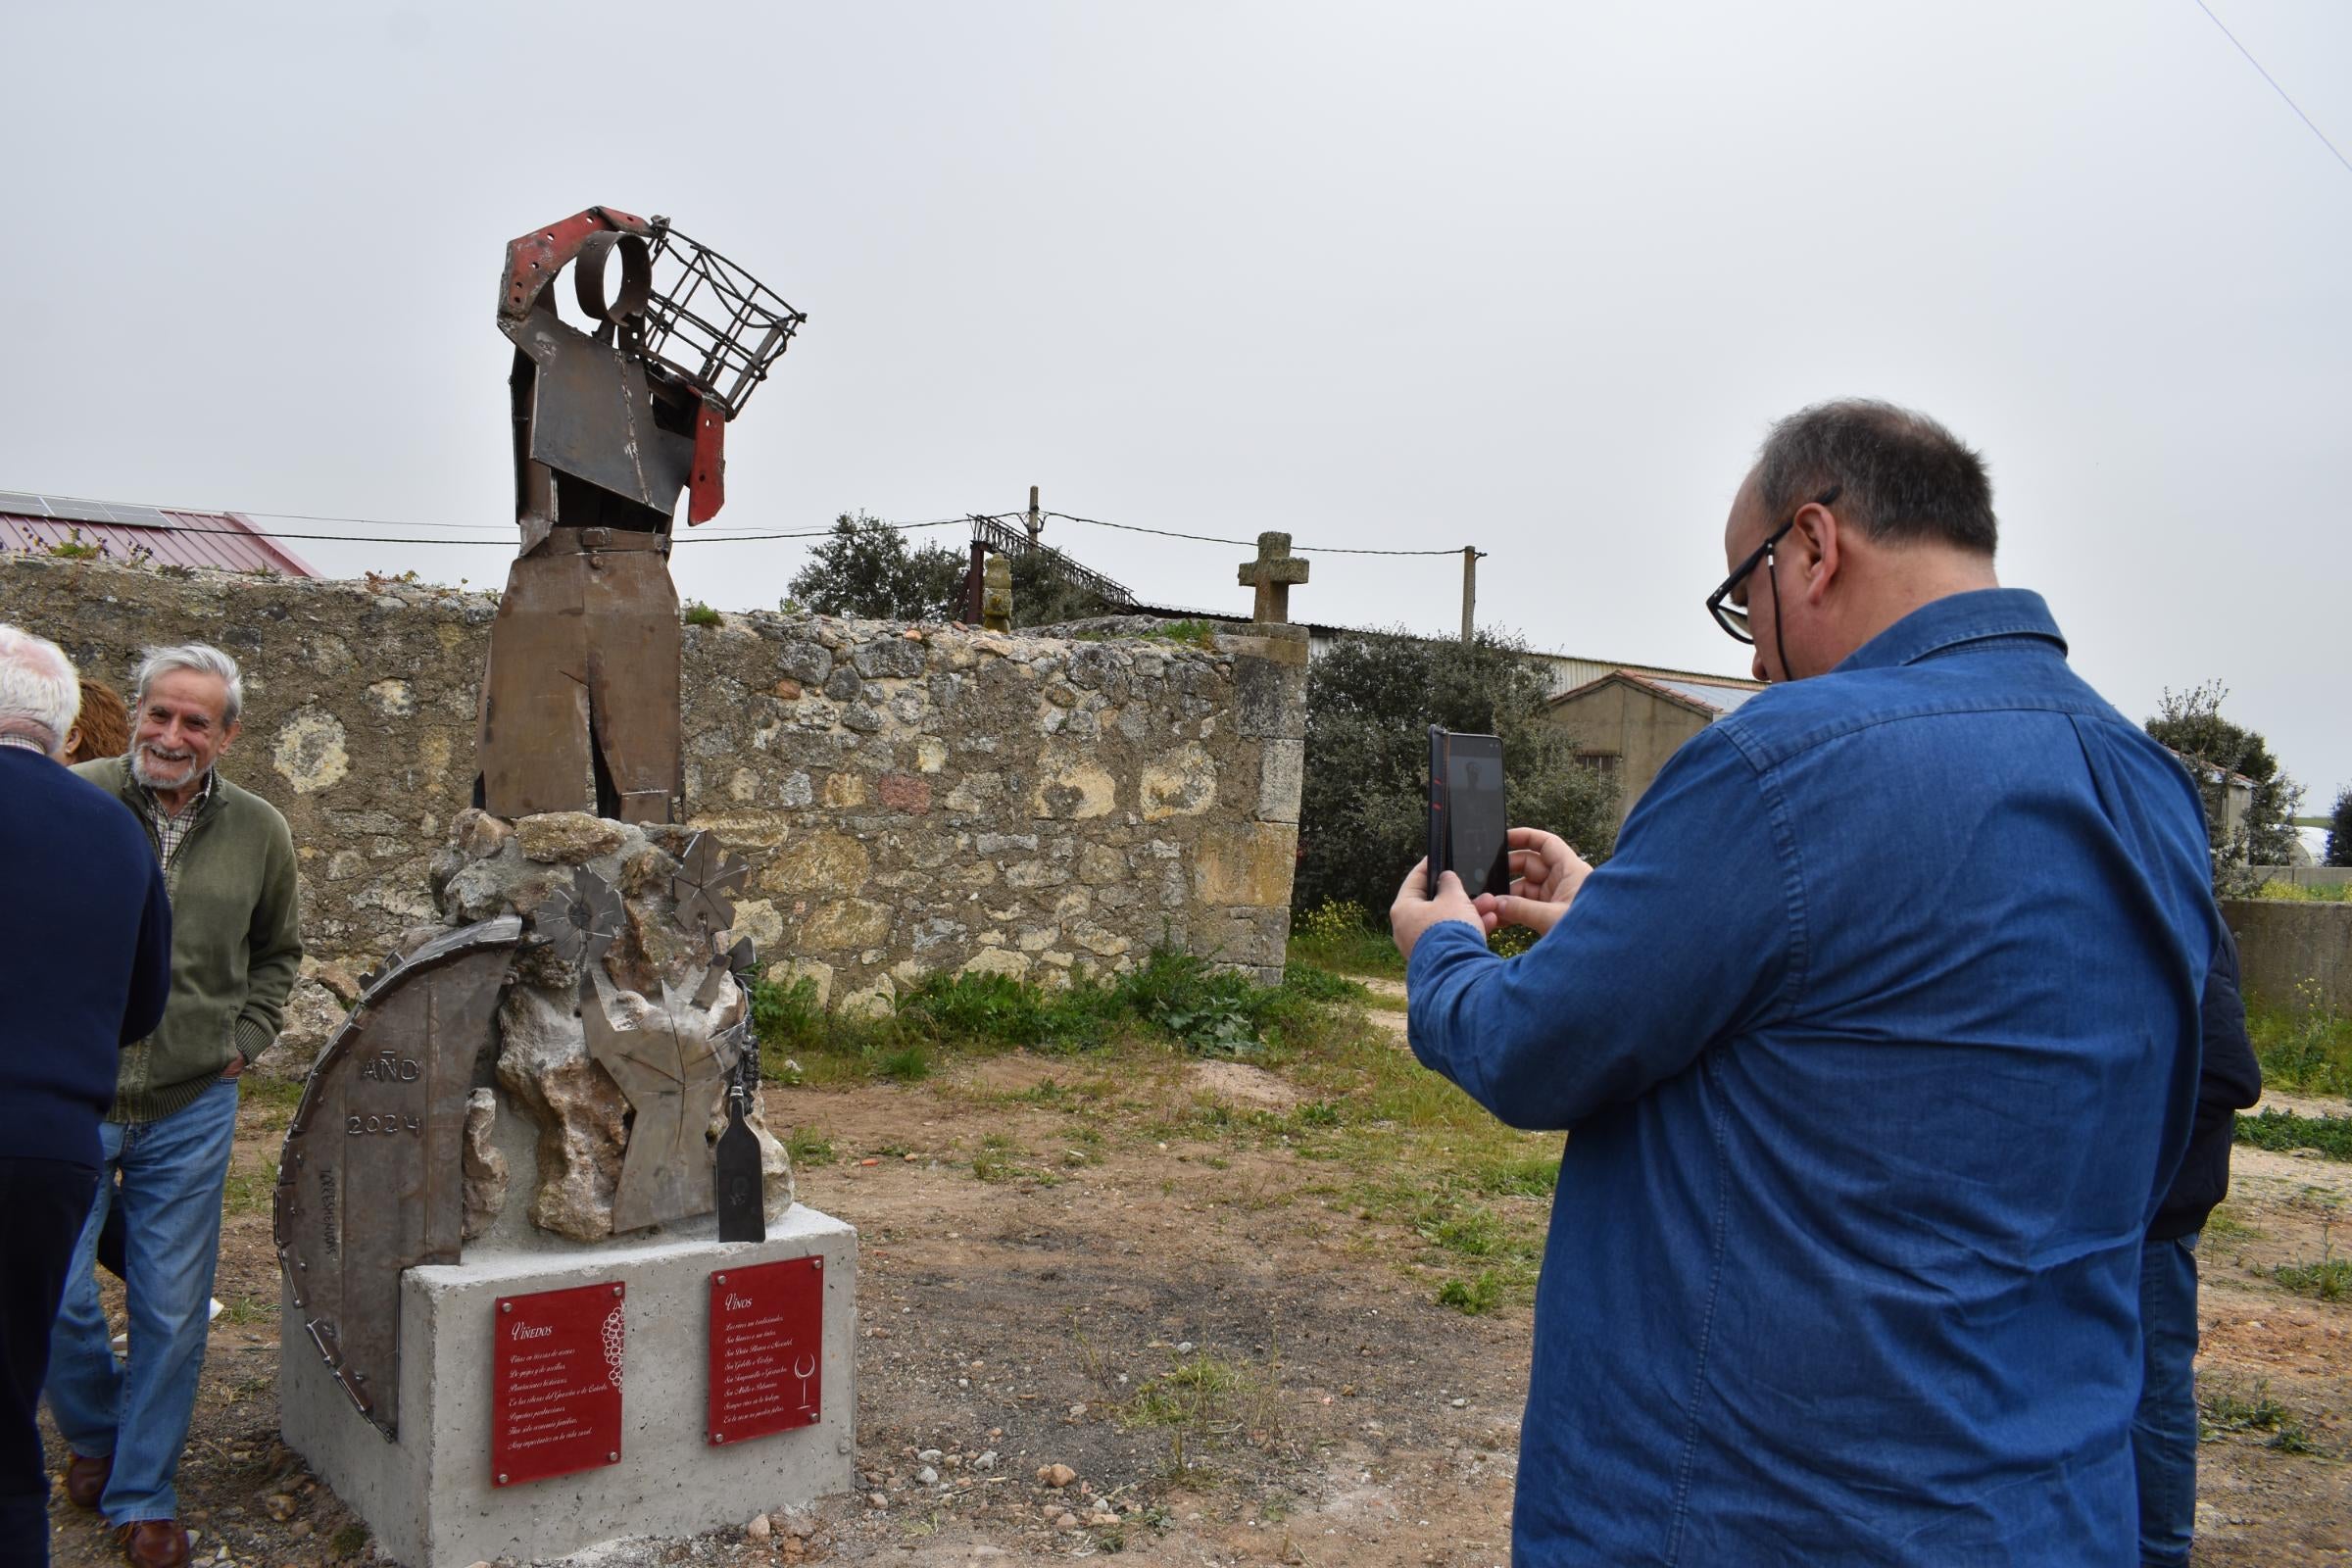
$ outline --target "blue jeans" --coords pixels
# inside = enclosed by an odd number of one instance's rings
[[[111,1525],[178,1517],[174,1476],[192,1415],[206,1341],[225,1185],[238,1101],[237,1084],[227,1079],[212,1086],[194,1102],[160,1121],[136,1125],[102,1124],[101,1141],[105,1174],[78,1240],[52,1339],[46,1394],[57,1427],[74,1454],[115,1457],[99,1508]],[[129,1324],[127,1368],[117,1364],[94,1272],[94,1252],[110,1202],[120,1201],[125,1225],[125,1287]]]
[[[2186,1568],[2192,1537],[2199,1416],[2194,1391],[2193,1362],[2198,1346],[2196,1232],[2176,1240],[2144,1243],[2140,1275],[2143,1385],[2132,1434],[2138,1492],[2140,1556],[2149,1568]]]

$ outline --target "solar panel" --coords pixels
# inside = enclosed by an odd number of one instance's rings
[[[171,518],[154,507],[107,503],[15,492],[0,492],[0,512],[34,517],[129,527],[168,528],[174,526]]]

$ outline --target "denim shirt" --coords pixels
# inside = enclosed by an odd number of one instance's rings
[[[2200,802],[2182,766],[2069,671],[2059,632],[2037,594],[1994,588],[1936,600],[1891,626],[1828,675],[1767,690],[1680,748],[1557,925],[1520,958],[1500,960],[1459,923],[1427,932],[1408,965],[1410,1042],[1418,1056],[1513,1126],[1569,1130],[1541,1281],[1514,1522],[1515,1560],[1523,1564],[2134,1563],[2137,1556],[2130,1433],[2140,1379],[2136,1298],[2139,1241],[2181,1157],[2196,1094],[2200,990],[2219,934]]]

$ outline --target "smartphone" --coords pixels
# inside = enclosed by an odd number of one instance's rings
[[[1432,724],[1429,729],[1430,764],[1428,847],[1428,891],[1434,898],[1442,872],[1453,869],[1469,896],[1508,893],[1509,869],[1501,742],[1494,735],[1452,732]]]

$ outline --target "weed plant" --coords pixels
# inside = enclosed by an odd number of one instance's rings
[[[2223,1390],[2199,1389],[2200,1411],[2199,1442],[2212,1442],[2222,1435],[2248,1432],[2267,1432],[2272,1434],[2268,1446],[2289,1454],[2310,1454],[2317,1448],[2287,1406],[2271,1395],[2267,1378],[2256,1381],[2251,1396],[2241,1396]]]
[[[752,986],[753,1026],[761,1050],[763,1071],[775,1076],[794,1060],[809,1083],[872,1076],[913,1082],[929,1075],[939,1053],[1024,1050],[1067,1054],[1095,1052],[1129,1038],[1166,1042],[1198,1056],[1283,1056],[1326,1027],[1327,1004],[1361,992],[1352,983],[1325,972],[1304,970],[1277,987],[1258,986],[1239,974],[1213,970],[1203,957],[1161,950],[1133,971],[1105,978],[1082,977],[1056,989],[985,972],[930,976],[900,998],[893,1013],[854,1018],[822,1007],[810,980],[757,977]]]
[[[1402,978],[1405,966],[1387,931],[1376,928],[1368,911],[1361,905],[1348,901],[1327,900],[1295,919],[1288,952],[1292,962],[1302,960],[1316,967],[1340,973]]]
[[[2352,1118],[2328,1115],[2313,1117],[2268,1108],[2256,1116],[2239,1115],[2236,1122],[2235,1142],[2267,1150],[2310,1149],[2331,1159],[2352,1161]]]
[[[2248,1025],[2266,1085],[2330,1095],[2352,1095],[2352,1019],[2331,1005],[2316,982],[2305,981],[2299,988],[2295,1004],[2281,1008],[2258,1003],[2248,1008]]]
[[[2273,901],[2333,903],[2352,902],[2352,882],[2324,885],[2299,884],[2281,880],[2273,880],[2265,883],[2253,894],[2256,898]]]
[[[276,1159],[266,1157],[253,1166],[245,1169],[232,1169],[225,1181],[223,1192],[223,1214],[230,1216],[261,1213],[271,1209],[279,1174],[279,1164]]]
[[[2277,1283],[2293,1294],[2309,1296],[2325,1301],[2337,1301],[2352,1298],[2352,1259],[2330,1256],[2324,1256],[2316,1262],[2277,1266],[2273,1272]]]

